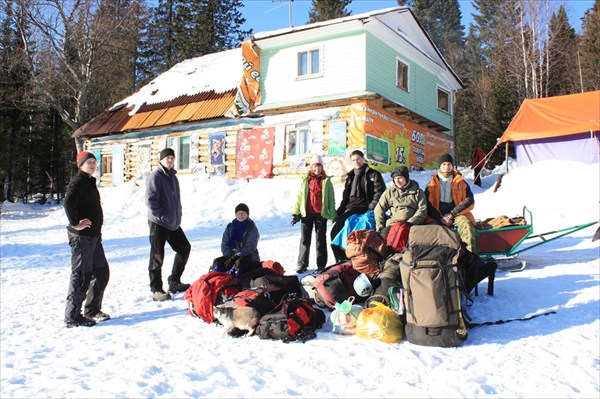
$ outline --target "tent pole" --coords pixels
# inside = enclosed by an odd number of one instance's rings
[[[508,140],[506,143],[505,150],[505,154],[506,170],[506,174],[508,174],[508,169],[509,171],[508,164]]]

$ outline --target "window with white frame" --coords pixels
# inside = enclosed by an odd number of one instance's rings
[[[409,90],[409,65],[401,60],[397,58],[396,61],[396,86],[399,88],[404,90],[408,92]]]
[[[311,132],[310,128],[307,124],[306,126],[288,126],[286,130],[286,141],[287,155],[290,156],[307,155],[310,151],[311,137]]]
[[[303,77],[312,76],[321,74],[321,48],[314,48],[312,49],[306,50],[298,52],[297,57],[297,77]]]
[[[181,136],[179,137],[172,137],[168,139],[169,147],[173,149],[175,153],[175,169],[180,170],[186,170],[190,169],[190,148],[191,140],[189,136]]]
[[[450,93],[442,88],[438,87],[437,90],[437,108],[447,113],[450,113]]]

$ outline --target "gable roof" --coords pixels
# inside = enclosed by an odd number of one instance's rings
[[[242,50],[238,48],[182,61],[156,78],[133,94],[104,111],[72,133],[72,137],[98,137],[130,130],[163,126],[177,123],[224,117],[233,105],[242,74]]]
[[[524,100],[519,110],[498,142],[530,140],[543,138],[563,136],[593,131],[600,131],[600,91],[595,91],[576,94]]]

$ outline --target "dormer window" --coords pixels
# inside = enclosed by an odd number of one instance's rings
[[[298,52],[297,57],[297,75],[299,78],[311,76],[320,75],[321,73],[321,48],[316,48]]]
[[[401,89],[408,92],[409,90],[409,65],[401,60],[397,58],[396,61],[396,86]]]

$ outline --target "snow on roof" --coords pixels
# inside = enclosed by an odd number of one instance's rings
[[[112,109],[123,106],[135,108],[128,115],[134,115],[143,104],[154,104],[169,101],[182,96],[190,96],[205,92],[223,93],[237,87],[243,74],[241,47],[186,60],[179,63],[157,77],[148,84],[142,87],[135,93],[114,105]]]

